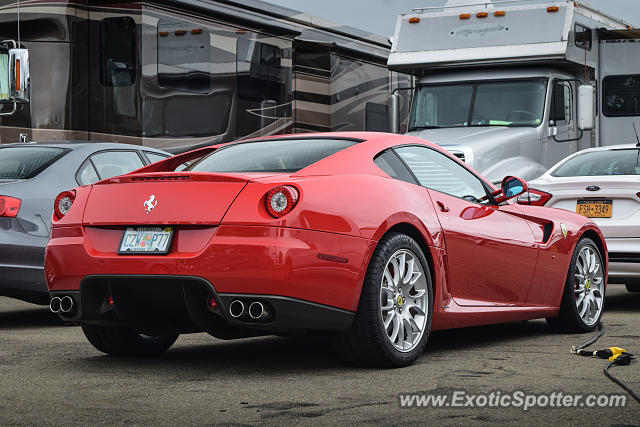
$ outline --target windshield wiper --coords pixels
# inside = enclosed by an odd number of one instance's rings
[[[437,129],[442,128],[439,126],[417,126],[410,128],[409,131],[421,130],[430,129]]]

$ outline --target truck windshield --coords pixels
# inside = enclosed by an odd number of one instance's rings
[[[449,127],[484,126],[514,126],[537,127],[542,121],[544,111],[546,88],[546,80],[541,79],[526,80],[491,82],[472,82],[455,84],[425,85],[420,87],[415,97],[410,122],[409,130],[414,130]]]

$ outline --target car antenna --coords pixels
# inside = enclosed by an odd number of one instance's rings
[[[632,123],[634,130],[637,141],[636,147],[639,147],[640,149],[640,138],[638,137],[638,133],[635,124],[635,122],[632,122]]]

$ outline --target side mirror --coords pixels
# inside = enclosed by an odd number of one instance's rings
[[[496,203],[501,203],[508,200],[518,196],[522,194],[528,190],[528,187],[525,181],[517,177],[511,176],[507,176],[502,179],[501,189],[495,192],[494,193]]]
[[[9,49],[6,41],[0,44],[0,104],[17,104],[28,103],[30,100],[30,83],[29,60],[28,50],[16,48]]]
[[[398,134],[399,132],[399,95],[395,94],[392,94],[389,99],[389,130],[391,133]]]
[[[581,130],[592,130],[594,127],[594,110],[595,88],[590,85],[580,85],[578,89],[577,116],[577,127]]]
[[[7,104],[17,103],[21,104],[29,102],[30,92],[29,61],[29,51],[26,49],[8,49],[6,43],[0,44],[0,103]]]

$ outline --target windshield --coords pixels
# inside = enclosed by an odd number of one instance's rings
[[[580,154],[566,161],[550,174],[551,176],[558,177],[589,176],[620,175],[640,175],[640,166],[638,163],[639,149],[618,149],[616,150],[594,151]]]
[[[0,179],[7,179],[12,180],[33,178],[64,155],[68,151],[62,148],[44,147],[5,147],[0,149]]]
[[[409,130],[449,127],[484,126],[516,126],[537,127],[542,121],[544,109],[546,90],[546,80],[542,79],[526,80],[476,83],[472,82],[459,84],[427,85],[419,87],[418,91],[415,97],[410,122]]]
[[[213,153],[191,167],[191,171],[216,172],[295,172],[337,152],[355,144],[354,140],[336,139],[290,139],[257,141],[230,145]]]

